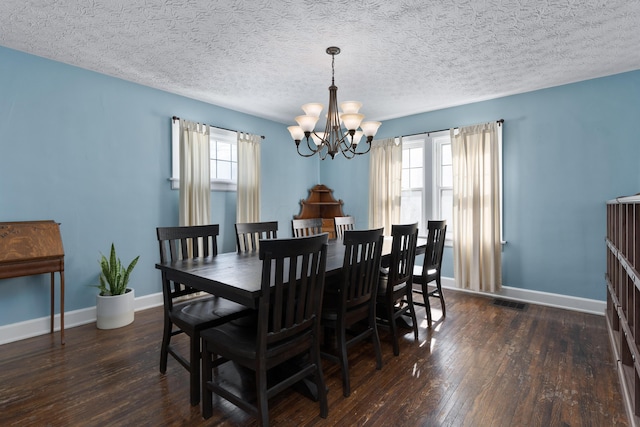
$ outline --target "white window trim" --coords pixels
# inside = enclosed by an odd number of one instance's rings
[[[172,172],[170,180],[171,184],[171,188],[175,190],[180,188],[180,161],[179,154],[180,150],[179,143],[179,122],[176,120],[172,120]],[[210,186],[210,191],[237,191],[237,182],[232,180],[212,179]],[[216,138],[216,137],[230,141],[233,139],[234,143],[237,143],[237,133],[235,132],[210,126],[210,138]]]
[[[445,143],[451,145],[450,130],[446,130],[444,131],[431,133],[428,138],[431,144],[433,154],[432,181],[432,186],[433,190],[432,195],[432,218],[442,218],[442,191],[448,189],[453,190],[453,187],[443,187],[441,181],[441,174],[439,173],[442,169],[442,147]],[[445,246],[453,246],[453,233],[450,231],[453,224],[447,224],[448,228],[445,239]]]

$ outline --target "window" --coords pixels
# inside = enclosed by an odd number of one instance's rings
[[[451,240],[452,234],[452,215],[453,211],[452,186],[453,182],[452,167],[451,145],[449,131],[436,132],[438,133],[424,134],[403,138],[401,213],[401,223],[408,223],[417,222],[421,235],[426,235],[428,219],[446,219],[448,228],[447,240]]]
[[[237,136],[236,132],[226,130],[214,127],[210,127],[210,158],[211,190],[228,191],[236,191],[237,185]],[[179,122],[174,120],[172,123],[172,176],[171,180],[173,189],[179,188],[179,178],[180,174],[179,167],[180,163],[179,158]]]
[[[210,130],[210,168],[212,184],[212,189],[232,191],[236,191],[237,179],[237,136],[236,132],[228,131],[211,127]]]

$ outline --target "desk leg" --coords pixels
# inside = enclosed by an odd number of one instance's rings
[[[61,289],[60,293],[60,324],[61,344],[65,345],[64,332],[64,271],[60,271],[60,285]],[[51,333],[55,332],[54,331],[54,320],[55,314],[54,309],[55,291],[54,293],[55,285],[55,273],[51,272],[51,306],[50,329]]]
[[[55,296],[54,285],[55,281],[54,272],[50,272],[50,296],[51,294],[50,301],[50,333],[53,334],[54,330],[54,308]]]
[[[64,313],[65,315],[64,300],[65,293],[64,284],[64,270],[60,270],[60,281],[61,281],[60,285],[61,289],[60,302],[60,322],[61,330],[60,328],[61,338],[61,344],[65,345],[64,330]]]

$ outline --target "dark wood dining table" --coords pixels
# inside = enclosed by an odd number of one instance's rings
[[[210,257],[177,261],[173,262],[157,263],[156,268],[166,275],[167,279],[228,299],[251,308],[256,309],[261,290],[261,279],[262,263],[257,253],[245,253],[229,252]],[[340,239],[333,239],[328,242],[326,269],[326,279],[336,276],[341,271],[344,255],[344,245]],[[383,259],[390,254],[392,241],[391,237],[385,237],[383,248]],[[418,238],[417,253],[423,253],[426,246],[426,239]]]

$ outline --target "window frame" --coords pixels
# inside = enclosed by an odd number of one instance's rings
[[[443,146],[448,145],[450,150],[452,143],[449,130],[445,131],[435,132],[429,135],[429,139],[432,146],[433,156],[433,160],[432,195],[433,199],[432,210],[432,216],[435,218],[446,218],[443,214],[443,192],[449,190],[453,193],[453,175],[451,178],[451,186],[445,186],[442,181],[443,171],[442,154]],[[447,223],[447,231],[445,240],[445,244],[451,245],[453,241],[453,227],[452,218]],[[453,167],[451,157],[451,168]],[[453,214],[453,203],[451,207]]]
[[[236,164],[236,170],[235,179],[228,180],[228,179],[211,178],[210,191],[237,191],[237,132],[219,128],[213,126],[209,126],[210,134],[210,148],[214,141],[230,143],[232,146],[232,152],[236,151],[235,162],[232,157],[231,162]],[[180,126],[178,120],[172,120],[172,175],[170,179],[172,189],[180,189],[180,161],[179,132]],[[214,156],[213,150],[210,150],[210,161],[218,160]]]
[[[431,218],[442,218],[442,201],[441,194],[443,189],[452,189],[452,186],[440,186],[442,165],[441,162],[441,155],[442,145],[451,144],[450,130],[420,134],[402,138],[403,158],[406,151],[419,146],[423,146],[423,167],[422,206],[419,231],[421,236],[426,236],[427,232],[426,222]],[[445,244],[451,247],[453,240],[453,232],[448,232],[446,237]],[[452,228],[452,224],[448,224],[448,231]]]

